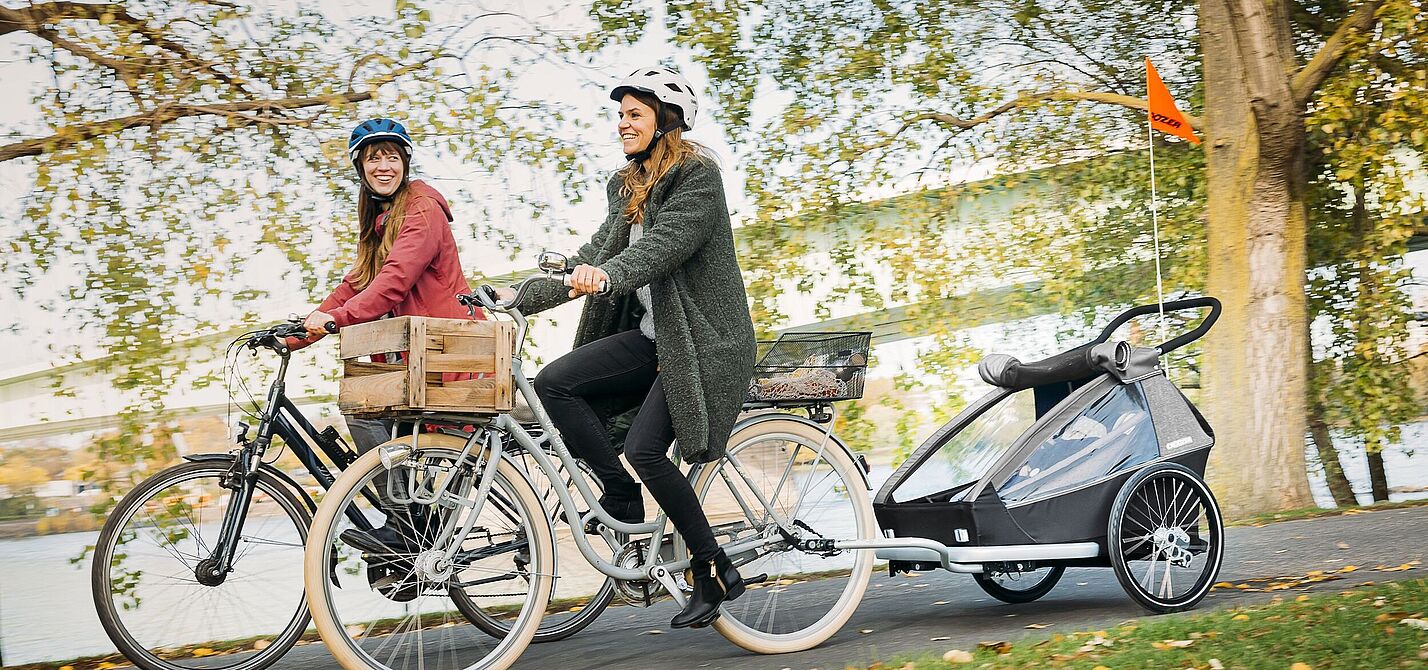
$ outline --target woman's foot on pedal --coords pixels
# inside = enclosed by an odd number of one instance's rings
[[[373,556],[388,556],[414,553],[434,534],[436,522],[420,512],[388,512],[385,524],[370,531],[363,531],[355,528],[344,530],[340,535],[343,542]]]
[[[618,521],[631,524],[639,524],[644,522],[644,509],[643,502],[638,485],[634,485],[632,490],[621,491],[619,495],[609,491],[599,499],[600,507]],[[586,523],[584,533],[592,535],[600,535],[600,528],[604,525],[597,516]]]
[[[693,561],[691,567],[693,578],[691,584],[693,591],[682,611],[671,620],[671,628],[703,628],[718,618],[720,606],[723,602],[736,599],[745,592],[745,583],[737,569],[721,549],[711,562]]]

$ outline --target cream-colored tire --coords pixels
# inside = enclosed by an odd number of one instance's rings
[[[530,483],[517,468],[503,460],[498,463],[492,489],[493,496],[499,491],[524,526],[529,572],[524,583],[529,584],[529,591],[518,605],[511,631],[504,639],[494,641],[463,619],[449,621],[431,635],[445,635],[439,642],[452,642],[452,635],[470,636],[476,645],[482,640],[493,646],[478,659],[469,653],[460,659],[453,653],[448,660],[437,650],[425,652],[426,658],[413,658],[413,654],[399,660],[411,664],[411,667],[442,668],[443,670],[503,670],[515,662],[528,646],[540,623],[556,572],[553,536],[548,517]],[[332,558],[339,542],[334,526],[340,526],[343,511],[360,492],[355,490],[384,467],[380,459],[381,447],[411,444],[411,436],[395,439],[371,450],[348,467],[324,496],[308,535],[309,540],[304,553],[304,579],[309,607],[316,629],[330,652],[346,670],[382,670],[390,667],[367,652],[351,635],[335,611]],[[453,462],[466,440],[443,434],[421,434],[417,445],[422,454],[449,455]],[[414,657],[423,657],[420,640]]]
[[[740,599],[725,604],[712,626],[732,643],[760,655],[803,651],[821,644],[844,626],[860,603],[869,582],[875,557],[871,551],[854,551],[841,553],[842,560],[804,555],[812,565],[802,566],[800,574],[819,572],[817,563],[825,559],[837,565],[836,576],[821,575],[804,581],[790,573],[770,574],[770,582],[752,586]],[[839,511],[820,512],[809,506],[811,526],[828,530],[832,514],[842,513],[852,524],[839,527],[838,539],[870,539],[876,536],[877,527],[868,490],[858,464],[835,438],[828,439],[821,461],[815,463],[808,452],[824,442],[824,432],[802,421],[774,419],[756,423],[737,431],[728,442],[728,453],[739,459],[747,469],[776,475],[791,458],[795,464],[793,471],[823,472],[842,483],[829,483],[825,495],[843,496]],[[695,490],[717,530],[727,520],[731,506],[718,501],[720,487],[727,491],[728,481],[718,471],[730,465],[725,459],[705,466],[695,481]],[[843,582],[825,612],[791,613],[783,622],[778,621],[778,595],[795,587],[835,589],[834,579]],[[770,554],[740,568],[745,579],[771,567],[765,560],[779,560],[779,554]],[[800,445],[779,460],[777,444]],[[787,484],[772,505],[776,507],[789,491]],[[746,485],[736,473],[729,473],[736,486]],[[801,510],[802,501],[790,511]],[[829,514],[830,519],[811,517]],[[776,482],[765,494],[778,487]],[[719,537],[723,545],[729,538]]]

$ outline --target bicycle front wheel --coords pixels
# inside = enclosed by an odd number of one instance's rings
[[[204,569],[211,561],[233,490],[221,485],[231,461],[186,462],[164,470],[138,485],[111,510],[94,549],[90,582],[98,616],[107,635],[125,657],[144,670],[187,670],[200,667],[233,670],[259,670],[273,664],[297,642],[309,621],[300,573],[293,568],[301,559],[309,521],[307,510],[279,479],[260,471],[235,550],[231,571],[217,579]],[[215,656],[213,651],[251,651],[256,653]]]
[[[806,650],[824,642],[845,624],[861,601],[870,579],[874,556],[871,551],[806,551],[787,541],[779,523],[800,539],[855,540],[875,537],[876,524],[868,491],[856,462],[818,427],[790,419],[762,421],[732,435],[726,457],[702,470],[694,485],[717,536],[728,552],[732,544],[750,547],[729,554],[746,579],[761,573],[769,575],[762,584],[752,584],[740,599],[725,603],[712,626],[736,645],[757,653],[772,654]]]
[[[555,478],[548,476],[532,455],[522,450],[508,455],[529,478],[547,510],[555,536],[557,562],[562,554],[568,558],[560,564],[560,573],[554,583],[544,616],[531,642],[538,643],[558,641],[574,635],[592,623],[611,603],[615,594],[615,580],[600,572],[585,559],[576,545],[574,534],[584,530],[568,526],[564,506],[555,490],[556,485],[565,488],[578,506],[583,499],[574,483],[573,477],[582,476],[599,495],[602,491],[599,481],[584,461],[576,461],[581,474],[573,475],[559,466]],[[491,611],[482,608],[481,603],[459,590],[453,590],[452,597],[457,608],[478,628],[499,639],[509,634],[512,618],[509,612]],[[597,551],[603,548],[608,559],[613,561],[619,547],[613,533],[607,530],[601,537],[591,537],[590,541]]]
[[[549,520],[524,474],[506,460],[491,464],[459,459],[461,439],[438,434],[422,434],[416,442],[417,450],[387,466],[380,459],[385,448],[412,445],[412,436],[399,438],[373,449],[349,466],[328,492],[315,516],[303,566],[313,620],[330,652],[346,670],[377,669],[504,670],[518,658],[539,626],[554,578],[555,564]],[[411,514],[392,527],[411,530],[398,546],[377,557],[345,542],[342,533],[353,528],[353,517],[361,515],[375,525],[383,523],[383,513],[369,504],[366,494],[376,494],[376,481],[397,482],[400,490],[452,492],[443,505],[404,504]],[[450,595],[457,590],[489,611],[508,612],[511,622],[507,634],[494,639],[467,623]],[[471,520],[474,483],[490,467],[495,467],[490,493]],[[441,528],[461,528],[471,521],[471,530],[463,536],[443,542]],[[445,550],[454,542],[459,545],[449,561]],[[328,556],[337,555],[335,570]]]

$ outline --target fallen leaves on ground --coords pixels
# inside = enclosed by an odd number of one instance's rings
[[[1383,572],[1397,572],[1415,569],[1422,561],[1414,560],[1397,566],[1379,565],[1372,569]]]
[[[943,654],[943,660],[951,664],[959,664],[968,663],[973,660],[973,655],[966,651],[954,649],[948,651]]]
[[[1012,645],[1006,641],[985,641],[978,643],[977,648],[991,650],[1000,655],[1012,652]]]
[[[1113,641],[1101,635],[1097,635],[1076,650],[1081,653],[1088,653],[1095,650],[1098,647],[1109,647],[1114,645]]]
[[[1428,620],[1413,618],[1406,618],[1399,621],[1400,624],[1421,630],[1428,630]]]
[[[1050,626],[1050,624],[1033,623],[1025,626],[1026,629],[1030,629],[1037,630],[1046,628]]]
[[[1152,642],[1152,647],[1161,650],[1165,650],[1188,647],[1194,644],[1195,640],[1166,640],[1162,641]]]
[[[1301,575],[1253,578],[1234,582],[1217,582],[1211,587],[1217,589],[1232,589],[1257,592],[1271,592],[1305,587],[1319,583],[1344,579],[1341,575],[1361,570],[1360,566],[1348,565],[1334,570],[1314,570]],[[1380,566],[1374,569],[1382,569],[1388,566]],[[1411,565],[1402,569],[1412,569]]]

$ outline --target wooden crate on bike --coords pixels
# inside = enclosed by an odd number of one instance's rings
[[[342,413],[371,417],[393,416],[428,411],[492,414],[511,411],[513,401],[511,359],[514,346],[514,326],[507,322],[406,316],[353,325],[342,329],[340,353],[344,368],[337,402]],[[375,354],[384,354],[388,363],[363,360]],[[463,378],[450,379],[456,373]]]

